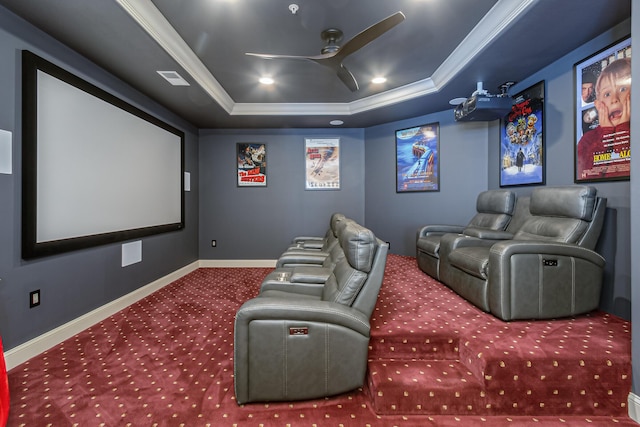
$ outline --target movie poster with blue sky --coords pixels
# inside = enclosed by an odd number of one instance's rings
[[[544,121],[544,80],[513,96],[514,101],[511,112],[506,115],[502,121],[500,136],[501,141],[500,152],[500,187],[510,186],[544,184],[545,178],[543,125]]]
[[[396,131],[396,162],[397,192],[439,191],[439,123],[434,123]]]

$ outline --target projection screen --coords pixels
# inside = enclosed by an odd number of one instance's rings
[[[135,107],[28,51],[23,51],[23,205],[22,257],[26,259],[142,237],[158,233],[179,230],[184,227],[184,158],[184,133]]]

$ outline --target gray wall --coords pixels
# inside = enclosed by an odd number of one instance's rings
[[[331,213],[340,212],[364,224],[364,172],[366,168],[364,160],[364,132],[360,129],[340,129],[312,130],[291,129],[287,130],[201,130],[199,159],[200,165],[200,258],[205,259],[275,259],[284,251],[295,235],[323,235],[328,227]],[[308,137],[338,137],[340,141],[341,190],[305,190],[304,141]],[[267,152],[267,187],[236,187],[236,144],[240,142],[266,143]],[[217,240],[217,247],[211,248],[211,239]]]
[[[13,171],[12,175],[0,174],[0,331],[6,351],[149,283],[198,259],[197,237],[198,231],[198,139],[197,130],[74,52],[68,49],[0,7],[0,124],[0,128],[13,133]],[[22,49],[28,49],[178,128],[186,133],[186,169],[192,176],[192,191],[186,194],[186,226],[183,231],[168,233],[142,239],[142,262],[123,268],[121,264],[121,243],[26,262],[20,257],[21,245],[21,55]],[[41,306],[29,309],[29,291],[41,289]]]
[[[399,122],[385,124],[366,129],[365,134],[366,141],[365,148],[366,177],[365,197],[366,226],[382,239],[391,243],[390,251],[397,254],[408,255],[415,255],[415,241],[417,228],[426,224],[465,224],[474,215],[476,200],[478,193],[487,189],[487,157],[488,147],[487,122],[456,123],[451,110]],[[400,129],[437,122],[440,126],[440,191],[436,192],[396,193],[395,131]]]

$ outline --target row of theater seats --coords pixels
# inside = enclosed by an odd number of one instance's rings
[[[326,235],[322,238],[297,238],[279,259],[275,270],[264,279],[258,296],[244,303],[236,313],[234,337],[234,382],[237,404],[258,401],[284,401],[310,399],[333,395],[352,390],[363,385],[366,371],[370,328],[369,321],[374,308],[383,279],[388,249],[388,245],[376,237],[372,231],[341,214],[333,214]]]
[[[441,282],[483,310],[503,320],[530,319],[545,319],[579,315],[598,308],[603,278],[605,259],[594,250],[603,226],[607,199],[598,196],[595,187],[575,185],[563,187],[545,187],[533,189],[530,197],[518,197],[510,190],[491,190],[483,192],[477,197],[477,212],[467,226],[427,225],[418,230],[416,242],[417,260],[419,268]]]

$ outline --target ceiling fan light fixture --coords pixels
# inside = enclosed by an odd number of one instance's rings
[[[275,83],[275,81],[272,77],[266,76],[264,76],[259,78],[259,82],[264,85],[271,85]]]
[[[386,77],[382,76],[378,76],[376,77],[375,77],[370,81],[374,84],[381,84],[386,82],[387,81]]]

